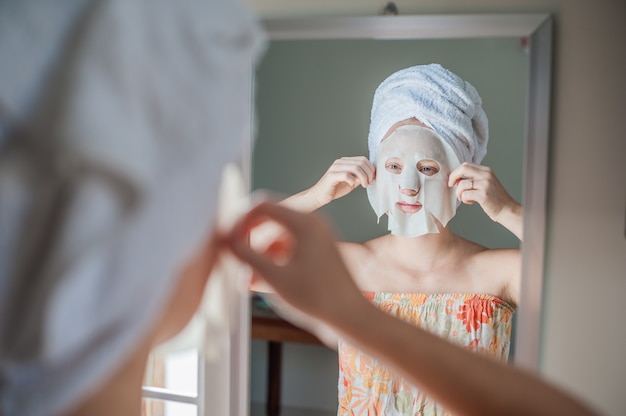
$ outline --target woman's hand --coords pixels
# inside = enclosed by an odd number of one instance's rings
[[[251,210],[235,227],[227,239],[227,243],[235,255],[254,269],[255,279],[262,279],[279,295],[292,306],[323,321],[332,321],[340,316],[342,308],[349,302],[361,302],[363,298],[351,277],[340,255],[330,228],[318,215],[301,213],[277,204],[262,202]],[[274,241],[261,250],[255,249],[248,244],[248,235],[255,228],[266,221],[272,221],[285,229]]]
[[[308,190],[309,194],[317,203],[320,207],[327,204],[333,200],[343,197],[359,186],[366,188],[371,184],[375,177],[375,168],[367,158],[362,156],[354,157],[343,157],[334,161],[333,163],[315,185]]]
[[[461,202],[468,204],[479,203],[484,212],[494,221],[500,223],[516,235],[521,241],[523,228],[522,207],[518,202],[513,199],[499,181],[490,167],[465,162],[450,174],[448,186],[457,186],[456,195]]]

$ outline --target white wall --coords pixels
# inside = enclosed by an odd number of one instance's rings
[[[625,236],[626,196],[626,139],[624,132],[626,113],[626,2],[622,0],[474,0],[470,3],[466,0],[395,1],[402,14],[482,12],[549,12],[555,14],[555,77],[549,187],[545,312],[541,372],[548,378],[588,401],[606,415],[626,415],[626,332],[626,240]],[[376,15],[387,2],[367,0],[247,0],[264,17],[315,15]]]

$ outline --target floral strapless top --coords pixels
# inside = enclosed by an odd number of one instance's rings
[[[508,359],[512,321],[514,309],[510,304],[495,296],[483,294],[423,294],[407,293],[365,292],[365,297],[382,310],[470,350],[489,355],[504,361]],[[446,415],[450,414],[403,378],[397,375],[376,360],[340,340],[338,348],[339,358],[339,402],[338,415],[362,416]]]

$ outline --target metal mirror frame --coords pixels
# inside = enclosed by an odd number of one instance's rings
[[[447,15],[426,15],[347,17],[309,17],[269,19],[261,21],[270,40],[374,39],[449,39],[503,37],[524,37],[528,38],[529,58],[529,73],[526,109],[526,127],[524,148],[522,201],[524,208],[524,240],[521,245],[522,253],[522,278],[521,297],[517,318],[514,364],[537,372],[540,362],[540,341],[542,329],[542,308],[547,196],[548,158],[550,127],[550,114],[553,20],[549,14],[452,14]],[[254,102],[251,89],[250,116],[248,120],[251,133],[250,145],[245,151],[243,160],[248,162],[244,174],[249,177],[252,151]]]

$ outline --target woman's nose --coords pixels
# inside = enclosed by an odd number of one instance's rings
[[[401,188],[400,191],[403,194],[412,197],[416,196],[418,194],[418,190],[414,189],[406,188]]]
[[[407,170],[402,172],[398,185],[400,192],[405,195],[410,197],[414,197],[419,194],[421,187],[421,179],[416,171]]]

